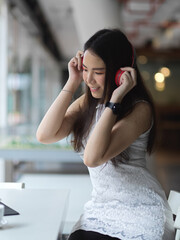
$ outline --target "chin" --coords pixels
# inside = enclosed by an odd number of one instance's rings
[[[102,95],[91,93],[92,97],[96,99],[101,99],[102,97]]]

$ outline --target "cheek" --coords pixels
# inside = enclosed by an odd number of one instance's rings
[[[82,75],[83,79],[84,80],[85,80],[87,76],[87,74],[84,70]]]
[[[97,78],[97,82],[101,85],[104,85],[105,83],[105,76],[100,76]]]

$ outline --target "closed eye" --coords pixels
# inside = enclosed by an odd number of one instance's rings
[[[100,75],[104,74],[105,73],[99,72],[95,72],[95,74]]]

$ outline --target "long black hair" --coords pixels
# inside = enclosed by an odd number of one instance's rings
[[[88,136],[90,127],[92,123],[94,116],[97,104],[100,103],[105,103],[105,101],[109,101],[113,92],[117,87],[115,83],[115,77],[116,73],[119,68],[124,67],[130,66],[135,68],[137,73],[137,84],[131,91],[126,94],[121,103],[122,107],[122,113],[118,116],[117,121],[124,117],[132,111],[134,107],[136,102],[141,101],[145,101],[149,103],[151,107],[153,116],[153,121],[154,123],[151,129],[148,141],[147,150],[150,154],[154,146],[155,134],[155,110],[153,102],[150,94],[147,90],[143,83],[143,81],[136,63],[135,55],[135,51],[131,44],[123,32],[118,29],[102,29],[94,34],[84,45],[84,51],[89,50],[93,52],[103,60],[106,66],[106,73],[105,80],[104,91],[103,95],[101,99],[97,99],[93,98],[89,89],[86,85],[86,88],[84,104],[76,121],[73,127],[73,146],[76,151],[81,151],[83,144],[84,139]]]

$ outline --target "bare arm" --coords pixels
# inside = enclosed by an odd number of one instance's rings
[[[84,95],[79,98],[69,106],[71,99],[72,95],[67,92],[63,91],[58,95],[58,96],[45,115],[40,124],[37,130],[36,136],[38,140],[39,141],[46,144],[56,142],[68,136],[70,133],[72,129],[73,124],[76,119],[78,112],[83,101]]]
[[[72,96],[75,92],[82,81],[82,73],[79,67],[80,64],[79,59],[74,57],[70,61],[68,65],[69,73],[69,78],[63,89],[52,104],[42,120],[37,130],[36,136],[39,141],[43,143],[52,143],[58,141],[67,136],[70,132],[84,98],[84,95],[78,99],[70,105]]]
[[[86,166],[93,167],[98,166],[102,164],[111,159],[119,154],[124,150],[131,144],[144,132],[150,127],[151,123],[151,111],[150,106],[146,103],[141,102],[136,105],[132,113],[131,113],[126,117],[116,123],[115,122],[117,117],[113,114],[111,109],[107,108],[104,111],[87,143],[84,154],[84,162]]]

